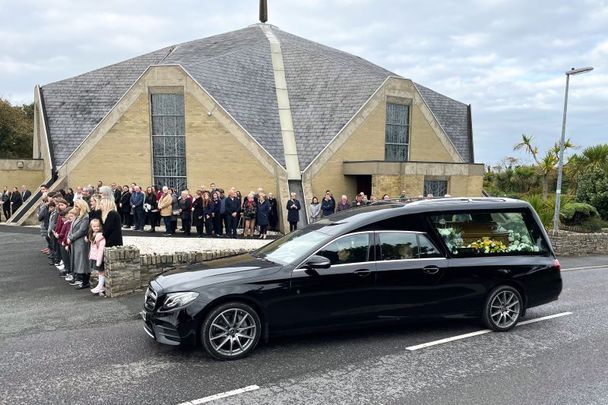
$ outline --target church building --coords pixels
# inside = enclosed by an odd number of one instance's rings
[[[274,26],[260,23],[238,30],[165,48],[71,78],[35,87],[35,111],[34,158],[42,161],[39,183],[48,183],[51,190],[94,184],[100,179],[105,183],[153,185],[195,189],[212,182],[227,189],[233,185],[244,194],[261,187],[267,192],[273,192],[284,208],[291,190],[308,206],[313,195],[321,199],[328,188],[338,200],[343,193],[353,200],[355,193],[362,191],[369,195],[398,197],[404,189],[408,196],[426,195],[481,196],[484,165],[474,163],[471,107],[358,57],[285,32]],[[19,218],[21,223],[32,217],[35,207],[33,202]]]

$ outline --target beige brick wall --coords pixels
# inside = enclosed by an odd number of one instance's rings
[[[424,116],[419,106],[414,104],[411,109],[410,147],[410,152],[409,161],[453,162],[453,159],[439,139],[437,135]]]
[[[114,182],[121,184],[129,184],[133,182],[146,186],[152,184],[150,120],[147,94],[140,94],[135,101],[92,149],[88,151],[84,159],[68,173],[67,182],[71,188],[88,184],[95,185],[98,180],[102,180],[106,185]]]
[[[16,186],[18,188],[25,184],[29,189],[33,191],[37,190],[44,180],[43,160],[39,160],[19,159],[15,160],[11,159],[2,159],[0,162],[0,186],[3,190],[5,185],[9,190]],[[23,162],[23,168],[18,168],[18,162]]]
[[[189,94],[185,94],[187,170],[189,187],[193,189],[203,185],[208,187],[211,182],[226,189],[233,185],[245,195],[250,191],[255,191],[260,186],[267,192],[272,192],[276,195],[277,184],[274,174],[261,165],[255,156],[239,142],[230,133],[213,115],[209,116],[206,110],[196,98]]]

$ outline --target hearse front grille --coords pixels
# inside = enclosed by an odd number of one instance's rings
[[[153,311],[155,309],[156,305],[157,297],[157,293],[153,290],[151,286],[149,286],[146,291],[144,299],[144,308],[149,311]]]

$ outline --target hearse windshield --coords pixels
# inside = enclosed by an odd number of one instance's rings
[[[328,239],[329,235],[318,230],[318,227],[313,226],[309,226],[303,229],[295,231],[251,253],[255,257],[261,258],[283,265],[292,264],[302,259],[312,249],[324,241]]]
[[[486,255],[531,254],[547,254],[549,250],[542,233],[529,211],[460,211],[458,212],[446,212],[430,216],[431,222],[453,256],[460,257]]]

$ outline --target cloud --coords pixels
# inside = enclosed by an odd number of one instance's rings
[[[269,4],[269,22],[286,31],[354,54],[460,101],[472,104],[477,161],[495,162],[510,154],[521,133],[533,133],[541,148],[552,145],[560,133],[566,70],[573,66],[595,66],[595,71],[571,79],[568,121],[568,130],[582,146],[608,137],[608,40],[606,34],[608,7],[605,0],[584,0],[573,2],[510,0],[479,0],[416,2],[401,0],[271,0]],[[226,2],[187,0],[146,0],[145,4],[121,0],[53,0],[52,7],[38,0],[0,1],[0,93],[16,99],[32,94],[33,85],[56,81],[167,46],[245,27],[258,21],[258,3],[251,0],[233,0]]]

